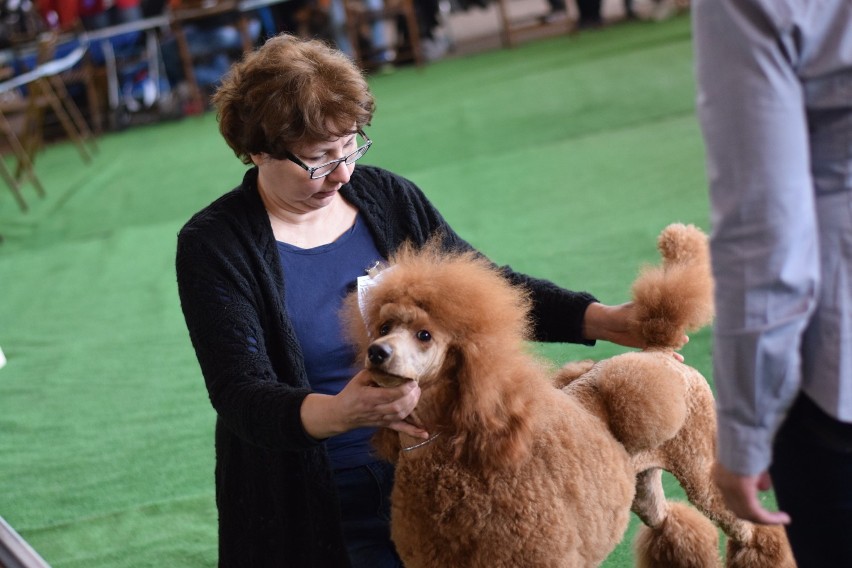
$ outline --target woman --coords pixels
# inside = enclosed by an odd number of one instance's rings
[[[341,336],[337,316],[341,301],[365,269],[386,258],[407,239],[419,245],[438,232],[447,249],[470,249],[411,182],[380,168],[354,165],[372,144],[364,130],[372,118],[374,102],[363,75],[345,55],[320,43],[281,34],[234,66],[214,97],[222,135],[243,163],[252,164],[240,185],[194,216],[179,233],[176,271],[183,310],[216,416],[216,469],[220,566],[283,567],[400,566],[388,534],[388,501],[393,469],[372,457],[368,440],[376,427],[387,427],[427,439],[428,433],[403,421],[419,400],[419,387],[410,384],[393,389],[376,389],[357,370],[352,351]],[[505,268],[506,278],[533,291],[536,340],[590,343],[599,338],[635,346],[637,341],[624,331],[632,306],[602,306],[589,294],[571,292]]]

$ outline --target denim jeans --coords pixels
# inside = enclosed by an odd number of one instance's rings
[[[394,473],[393,466],[384,462],[376,462],[357,467],[335,470],[335,478],[340,500],[344,534],[353,568],[402,568],[402,564],[390,539],[390,495],[393,484]]]
[[[776,437],[774,447],[774,460],[771,473],[779,508],[791,515],[791,522],[786,528],[799,568],[822,568],[834,566],[852,566],[852,424],[839,422],[826,414],[805,395],[800,395]]]

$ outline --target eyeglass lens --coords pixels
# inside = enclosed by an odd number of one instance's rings
[[[351,165],[365,155],[371,144],[367,141],[359,134],[356,139],[361,144],[354,152],[343,158],[319,166],[311,172],[312,180],[329,175],[342,163]]]

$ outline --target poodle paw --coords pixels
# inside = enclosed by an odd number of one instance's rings
[[[669,512],[661,524],[655,528],[641,526],[634,543],[637,568],[719,568],[721,564],[718,549],[718,531],[710,521],[696,510],[682,503],[669,503]]]
[[[727,549],[727,568],[795,568],[796,564],[783,527],[779,526],[761,526],[755,525],[752,534],[751,542],[745,544],[729,539]]]

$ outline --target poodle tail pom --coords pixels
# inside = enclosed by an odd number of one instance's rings
[[[718,532],[713,524],[696,510],[682,503],[670,502],[667,516],[659,526],[652,528],[641,525],[634,542],[637,568],[720,568],[721,562],[718,545]]]
[[[707,235],[695,226],[676,223],[665,228],[658,239],[658,248],[662,257],[662,266],[648,267],[642,271],[632,287],[633,300],[637,307],[637,316],[632,325],[636,326],[650,348],[678,348],[682,346],[684,334],[709,324],[714,316],[713,295],[713,284]]]

